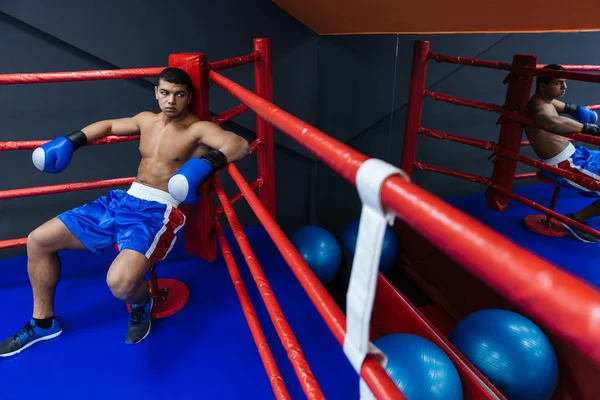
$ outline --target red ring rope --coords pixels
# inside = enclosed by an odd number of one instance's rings
[[[243,281],[236,263],[226,239],[220,222],[216,221],[215,225],[215,229],[219,244],[221,248],[224,259],[237,294],[244,314],[246,318],[258,351],[264,365],[275,395],[276,399],[291,399],[275,360],[272,354],[267,340],[263,332],[251,301],[245,288]]]
[[[51,140],[35,140],[33,141],[18,141],[0,142],[0,151],[25,150],[33,150],[42,145],[50,141]],[[139,140],[140,135],[116,136],[113,135],[89,142],[87,145],[103,145],[107,144],[127,142],[137,140]]]
[[[297,375],[306,396],[310,399],[323,399],[325,398],[305,358],[302,350],[293,332],[286,319],[263,271],[246,237],[242,226],[223,188],[218,179],[214,179],[213,182],[217,195],[224,209],[224,212],[238,244],[247,262],[247,264],[252,275],[278,335],[284,347]]]

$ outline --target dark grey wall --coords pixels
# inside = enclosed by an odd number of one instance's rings
[[[319,56],[319,125],[324,131],[369,156],[383,159],[396,165],[400,162],[404,134],[414,40],[430,40],[431,51],[448,55],[512,62],[513,54],[537,54],[540,63],[600,64],[600,54],[580,50],[598,41],[599,33],[553,33],[549,34],[430,35],[333,36],[321,38]],[[500,105],[504,103],[506,87],[502,82],[506,75],[504,71],[437,63],[429,60],[426,85],[428,89],[461,97]],[[464,136],[497,142],[499,131],[498,114],[441,103],[426,97],[423,107],[422,126]],[[317,178],[316,216],[320,224],[336,234],[351,220],[360,216],[360,202],[355,188],[319,163]],[[426,163],[490,177],[493,166],[487,157],[492,153],[450,142],[420,137],[416,160]],[[441,197],[446,197],[481,192],[483,202],[486,187],[464,180],[416,170],[413,182]],[[566,100],[583,104],[598,104],[597,85],[570,81]],[[528,167],[519,165],[518,172],[533,171]],[[519,185],[532,184],[534,180],[518,181]],[[522,153],[533,157],[531,149],[525,148]]]

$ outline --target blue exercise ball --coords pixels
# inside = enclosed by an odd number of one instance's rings
[[[396,235],[389,225],[388,225],[385,232],[380,261],[379,266],[379,271],[385,274],[385,273],[389,272],[396,262],[398,251],[398,245]],[[340,235],[340,243],[343,248],[353,255],[355,251],[359,228],[360,220],[355,220],[348,224],[344,229]]]
[[[373,343],[388,356],[386,371],[408,400],[458,400],[463,398],[463,391],[460,377],[453,363],[445,352],[432,342],[422,337],[410,334],[392,334],[378,338]]]
[[[498,309],[487,309],[470,314],[461,320],[451,333],[450,340],[479,371],[502,393],[510,400],[540,400],[551,399],[556,387],[558,378],[558,364],[555,352],[549,340],[539,327],[523,316],[514,312]]]
[[[327,285],[334,279],[340,268],[341,264],[341,249],[335,237],[326,230],[317,226],[309,225],[298,229],[291,235],[290,240],[308,265],[318,278],[322,284]]]

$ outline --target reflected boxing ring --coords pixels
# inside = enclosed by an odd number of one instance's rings
[[[537,234],[550,237],[566,236],[566,229],[556,222],[566,223],[596,237],[600,237],[600,231],[567,218],[555,210],[560,186],[544,176],[543,171],[559,175],[587,189],[599,190],[600,182],[590,177],[574,174],[520,154],[520,149],[530,144],[522,139],[523,125],[538,127],[536,123],[524,116],[524,110],[530,96],[534,76],[552,77],[599,83],[600,75],[589,73],[600,71],[600,66],[586,65],[562,65],[567,71],[542,70],[535,55],[515,55],[512,63],[443,55],[431,51],[429,41],[415,41],[405,135],[401,166],[411,177],[415,169],[438,173],[482,184],[488,187],[487,208],[493,211],[506,212],[511,199],[542,213],[524,216],[521,227]],[[571,297],[566,288],[571,283],[545,275],[548,271],[563,271],[559,268],[532,269],[533,263],[519,271],[513,268],[512,261],[506,260],[506,270],[530,277],[530,285],[514,285],[509,289],[513,294],[502,300],[479,282],[470,281],[474,294],[481,308],[502,306],[527,312],[539,321],[544,319],[541,314],[532,314],[533,303],[543,307],[543,300],[529,296],[534,292],[565,302],[562,306],[546,304],[548,316],[542,325],[553,337],[553,341],[560,351],[562,377],[559,381],[558,398],[596,398],[600,387],[595,378],[600,371],[600,348],[598,344],[580,347],[576,342],[586,337],[598,336],[600,321],[598,302],[600,280],[590,281],[596,288],[588,286],[589,297]],[[458,97],[425,89],[425,81],[428,61],[508,71],[503,83],[507,86],[504,105],[498,105]],[[423,103],[425,97],[442,102],[499,114],[499,138],[497,143],[443,132],[421,126]],[[447,140],[492,152],[493,172],[491,178],[420,162],[416,159],[418,140],[420,136],[441,140]],[[429,289],[428,294],[439,292],[433,295],[439,303],[444,304],[448,312],[463,315],[473,310],[458,294],[442,288],[432,280],[434,268],[418,269],[408,265],[404,271]],[[540,204],[539,195],[535,202],[514,190],[514,181],[536,177],[541,183],[552,187],[552,196],[548,196],[549,208]],[[600,138],[580,133],[562,134],[571,142],[581,142],[599,145]],[[536,168],[538,172],[516,173],[517,162]],[[453,265],[447,276],[450,282],[458,284],[462,276],[451,276],[456,271]],[[496,258],[496,249],[486,249],[482,253]],[[406,258],[417,258],[420,252],[412,252]],[[572,312],[577,313],[582,319],[567,317]],[[600,109],[600,104],[586,106],[594,110]]]
[[[509,240],[468,215],[408,181],[400,170],[371,159],[273,105],[272,93],[270,39],[255,39],[253,54],[210,64],[205,54],[172,54],[168,65],[184,69],[191,75],[196,94],[189,110],[204,119],[222,123],[252,109],[257,115],[257,139],[250,145],[258,163],[258,178],[249,184],[235,165],[230,164],[226,170],[241,191],[229,198],[217,175],[202,189],[203,199],[198,205],[182,207],[188,219],[184,234],[186,252],[196,258],[212,262],[219,259],[219,248],[256,347],[244,349],[249,353],[258,353],[272,392],[262,396],[283,399],[293,398],[290,383],[294,378],[308,399],[336,398],[336,389],[325,391],[323,382],[315,368],[316,363],[328,364],[331,360],[309,360],[308,350],[315,345],[296,334],[298,324],[290,320],[281,295],[275,296],[277,281],[266,273],[267,265],[251,243],[247,228],[241,226],[233,206],[237,202],[245,199],[314,308],[305,312],[317,313],[337,343],[340,354],[351,363],[356,381],[350,381],[356,396],[360,387],[364,398],[403,399],[403,395],[386,373],[377,350],[367,346],[377,337],[394,332],[414,333],[433,341],[451,358],[460,374],[466,399],[503,399],[502,395],[452,346],[441,330],[418,309],[381,274],[377,273],[376,263],[355,264],[348,299],[364,292],[364,303],[372,303],[372,309],[349,306],[347,318],[295,249],[275,220],[274,126],[295,140],[357,189],[365,207],[377,214],[378,207],[396,219],[397,230],[409,229],[462,268],[520,307],[554,335],[571,346],[590,363],[600,366],[600,294],[583,282]],[[157,76],[162,68],[124,70],[0,75],[0,84],[14,84],[150,77]],[[413,75],[408,124],[414,131],[407,130],[402,169],[410,175],[414,166],[436,170],[433,166],[418,165],[414,159],[417,133],[427,133],[419,127],[420,103],[414,96],[423,98],[425,73]],[[119,186],[132,183],[133,177],[5,191],[0,193],[1,199]],[[240,259],[245,262],[287,359],[276,358],[275,344],[268,341],[267,326],[257,318],[259,305],[251,301],[250,288],[239,267]],[[209,82],[223,88],[243,104],[211,119],[209,109]],[[222,68],[254,63],[256,93],[251,92],[217,72]],[[0,151],[33,149],[46,141],[0,142]],[[491,182],[497,193],[495,203],[502,206],[501,196],[512,196],[506,181],[495,178]],[[364,214],[360,226],[367,232],[386,223],[381,214],[371,218]],[[25,238],[0,241],[0,249],[27,245]],[[133,136],[124,138],[110,137],[91,144],[104,145],[139,139]],[[358,238],[367,250],[374,251],[382,242],[365,240]],[[229,239],[220,222],[223,217],[228,221],[234,240]],[[422,47],[416,56],[416,62],[425,62],[429,53]],[[363,176],[366,169],[378,176],[377,186]],[[244,257],[236,259],[232,245],[235,240]],[[498,147],[493,149],[503,159],[511,150]],[[327,379],[337,379],[340,385],[348,376],[341,373]],[[543,275],[549,284],[539,285],[531,284]],[[170,315],[187,313],[190,308],[182,306]],[[163,289],[154,272],[152,276],[156,290]],[[354,272],[357,268],[369,278],[363,281]],[[215,194],[221,205],[217,209],[211,204]],[[291,373],[286,373],[286,362],[291,365]],[[409,242],[413,235],[399,236]],[[511,169],[499,161],[498,168]],[[227,347],[231,345],[225,341],[218,346]],[[473,140],[474,145],[489,146]],[[442,99],[440,94],[427,93]]]

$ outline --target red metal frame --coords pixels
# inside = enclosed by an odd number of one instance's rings
[[[257,114],[256,117],[256,130],[257,138],[262,141],[262,145],[257,149],[258,167],[258,176],[263,178],[264,184],[259,190],[259,197],[271,215],[275,217],[275,176],[274,153],[274,127]],[[260,55],[254,65],[255,92],[259,96],[269,102],[273,102],[272,64],[271,47],[271,39],[259,38],[254,40],[254,50]]]
[[[427,58],[429,51],[429,41],[415,41],[413,53],[412,69],[406,118],[401,163],[401,167],[408,176],[412,176],[413,169],[416,156],[416,150],[422,113],[422,108],[423,96],[425,92],[425,81],[427,66]]]

